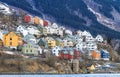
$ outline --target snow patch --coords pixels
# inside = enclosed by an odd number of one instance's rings
[[[116,26],[115,26],[113,21],[99,13],[95,11],[91,8],[88,6],[87,5],[88,9],[89,10],[97,17],[97,21],[106,26],[107,27],[117,31],[119,30],[116,30]]]

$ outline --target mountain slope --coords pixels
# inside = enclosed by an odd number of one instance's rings
[[[56,22],[60,24],[75,30],[78,29],[82,30],[86,30],[90,31],[93,35],[100,34],[104,34],[108,36],[109,37],[116,38],[120,38],[120,32],[116,32],[120,30],[119,24],[119,5],[120,1],[118,0],[99,0],[0,0],[1,1],[6,3],[15,7],[17,7],[29,12],[30,13],[34,15],[37,15],[44,19],[47,19],[53,22]],[[95,14],[98,13],[98,14],[102,16],[102,17],[103,18],[98,20],[98,15]],[[116,17],[114,14],[114,13],[118,15]],[[91,12],[90,8],[93,9]],[[97,12],[95,13],[92,12],[95,11],[93,12]],[[100,20],[102,21],[99,21]]]

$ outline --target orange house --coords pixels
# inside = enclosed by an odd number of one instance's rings
[[[92,59],[100,60],[100,52],[98,51],[91,51],[91,55]]]
[[[35,25],[39,25],[40,23],[40,18],[36,16],[34,18],[34,23]]]
[[[4,46],[17,49],[17,45],[18,46],[23,44],[23,41],[21,35],[19,33],[11,32],[7,33],[9,34],[4,34],[3,37],[3,44]]]

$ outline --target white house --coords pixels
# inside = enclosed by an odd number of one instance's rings
[[[28,30],[23,26],[22,27],[21,25],[17,27],[17,32],[18,30],[21,34],[22,32],[22,34],[24,37],[29,34]]]
[[[86,42],[80,42],[82,43],[78,43],[76,46],[76,49],[82,51],[83,53],[84,49],[88,48],[87,47]]]
[[[85,38],[85,39],[87,42],[91,42],[95,41],[92,35],[88,32]]]
[[[40,35],[41,33],[37,28],[33,26],[29,26],[27,29],[30,34],[35,35],[33,34],[37,35]]]
[[[22,39],[26,42],[32,44],[37,44],[38,43],[37,39],[32,35],[30,34],[28,35],[27,35]]]
[[[48,29],[47,30],[47,34],[52,34],[57,33],[55,29],[49,26],[44,28]]]
[[[63,36],[63,31],[60,27],[59,29],[58,27],[57,32],[56,34],[62,36]]]
[[[65,30],[65,34],[69,35],[73,35],[71,30]]]
[[[83,31],[79,30],[77,31],[77,35],[82,36],[82,32]]]
[[[4,31],[0,30],[0,39],[3,40],[3,37]]]
[[[82,32],[81,34],[82,36],[86,36],[90,33],[88,32],[86,30]]]
[[[68,38],[65,38],[63,39],[64,47],[73,47],[74,45],[72,39]]]
[[[59,52],[62,48],[58,46],[55,46],[52,50],[52,52],[55,56],[59,56]]]
[[[82,32],[82,36],[84,40],[84,41],[88,42],[95,41],[93,37],[90,32],[86,31],[84,31]]]
[[[83,38],[78,35],[73,36],[74,38],[74,42],[77,44],[83,41]]]
[[[97,42],[103,42],[103,37],[101,35],[97,35],[95,39]]]
[[[42,48],[38,45],[34,45],[35,48],[38,49],[38,53],[41,54],[42,54]]]
[[[55,23],[54,22],[51,26],[52,28],[57,29],[58,27],[59,26]]]
[[[97,50],[97,44],[94,42],[87,42],[86,45],[87,45],[87,49],[90,51],[95,50]]]

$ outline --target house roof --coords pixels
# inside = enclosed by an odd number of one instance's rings
[[[26,28],[28,29],[29,28],[33,28],[33,29],[37,30],[37,27],[33,26],[29,26],[29,27]]]
[[[68,37],[65,37],[67,38],[63,38],[69,41],[72,41],[72,39]]]
[[[29,39],[36,39],[33,35],[29,34],[30,35],[27,35],[22,39],[28,43],[35,44],[34,42]]]
[[[87,67],[91,67],[93,64],[89,63],[88,65],[87,63]]]
[[[49,40],[53,41],[55,40],[51,37],[48,37]]]
[[[10,32],[8,31],[3,30],[2,33],[4,34],[8,34]]]
[[[110,53],[106,50],[100,50],[106,53]]]
[[[60,42],[64,41],[63,40],[59,38],[56,38],[56,40],[58,40]]]
[[[20,25],[17,27],[21,27],[25,30],[28,30],[24,27],[26,26]]]

